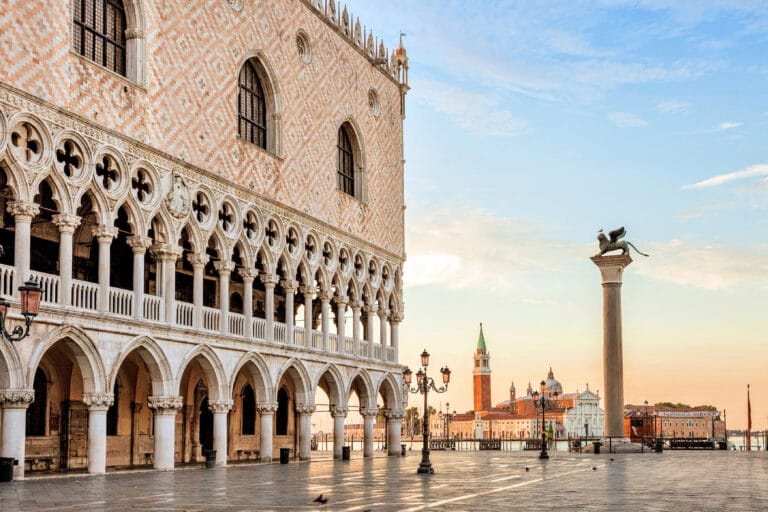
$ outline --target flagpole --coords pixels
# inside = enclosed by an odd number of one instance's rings
[[[752,424],[751,415],[750,390],[750,386],[748,383],[747,388],[747,398],[748,402],[747,419],[746,444],[746,451],[751,451],[751,432]]]

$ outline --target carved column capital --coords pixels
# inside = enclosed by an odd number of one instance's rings
[[[334,298],[334,302],[338,305],[343,305],[345,306],[350,302],[349,297],[345,296],[337,296],[335,297]]]
[[[126,242],[132,249],[134,254],[143,254],[152,246],[153,242],[152,238],[146,236],[138,235],[127,237]]]
[[[156,414],[177,414],[175,413],[183,407],[183,398],[179,396],[150,396],[148,399],[148,404],[150,409],[154,410]]]
[[[395,421],[401,421],[403,420],[405,415],[403,410],[388,410],[390,411],[385,411],[384,415],[388,420]]]
[[[316,409],[315,405],[309,404],[299,404],[297,405],[296,406],[296,412],[301,415],[310,415],[314,413]]]
[[[378,409],[376,408],[364,408],[360,409],[359,414],[364,417],[375,417],[378,413]]]
[[[299,282],[295,280],[289,279],[285,279],[280,281],[280,283],[283,288],[286,292],[292,292],[296,291],[299,286]]]
[[[302,294],[306,296],[309,295],[313,295],[317,292],[317,288],[313,286],[309,285],[302,285],[304,286],[300,286],[299,290]]]
[[[256,404],[256,410],[262,415],[272,415],[276,412],[278,408],[278,404],[274,402],[260,402]]]
[[[52,220],[55,225],[59,228],[60,233],[74,233],[74,230],[79,226],[81,222],[81,218],[75,215],[65,214],[58,214],[52,216]]]
[[[240,275],[244,282],[253,282],[256,277],[258,277],[258,271],[253,268],[242,267],[236,272]]]
[[[217,401],[209,401],[209,410],[215,414],[228,413],[232,409],[234,402],[231,400],[221,400]]]
[[[17,201],[13,201],[8,204],[7,211],[13,215],[18,220],[26,220],[30,221],[40,212],[40,206],[33,202]]]
[[[378,310],[378,315],[383,322],[389,315],[390,314],[390,310],[388,309],[382,308]]]
[[[404,319],[404,315],[402,311],[398,311],[398,312],[393,313],[391,317],[390,316],[390,321],[395,324],[401,323]]]
[[[220,275],[225,274],[229,275],[237,267],[233,261],[221,260],[214,263],[214,268],[218,271]]]
[[[6,389],[4,390],[0,390],[0,405],[2,408],[25,409],[34,401],[34,389]]]
[[[275,274],[267,273],[263,273],[259,275],[260,281],[264,284],[265,288],[273,288],[278,282],[278,276]]]
[[[370,315],[375,314],[376,314],[378,310],[378,306],[374,304],[375,305],[366,305],[362,308],[364,312]]]
[[[330,302],[334,297],[331,291],[321,290],[318,296],[319,296],[321,302]]]
[[[83,402],[88,406],[89,410],[101,410],[105,411],[114,404],[114,395],[111,393],[91,393],[87,394],[83,394]]]
[[[91,231],[92,235],[98,239],[99,243],[103,243],[110,242],[117,237],[118,233],[118,228],[113,226],[105,225],[100,225],[92,227]]]
[[[188,260],[193,267],[202,267],[206,265],[210,260],[210,256],[206,253],[190,253],[187,257]]]
[[[125,38],[126,40],[135,39],[143,39],[145,38],[145,34],[143,30],[139,29],[127,29],[125,32]]]
[[[343,407],[333,407],[329,410],[333,418],[339,417],[346,417],[347,415],[348,409]]]
[[[156,261],[170,261],[174,262],[183,254],[183,250],[177,246],[165,243],[158,243],[151,246],[150,253]]]
[[[362,301],[354,299],[356,300],[350,300],[350,306],[353,311],[355,310],[359,311],[363,309],[364,304]]]

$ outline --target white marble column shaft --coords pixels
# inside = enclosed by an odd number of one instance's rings
[[[8,389],[0,391],[0,405],[3,409],[2,414],[2,437],[0,441],[0,456],[16,459],[19,465],[14,465],[13,474],[14,481],[24,479],[26,416],[27,408],[34,398],[34,391],[23,389]]]
[[[113,404],[114,398],[112,393],[101,393],[99,394],[87,394],[83,395],[83,401],[88,407],[89,412],[88,423],[88,441],[87,448],[88,472],[92,474],[104,474],[106,470],[107,436],[107,425],[106,416],[108,408]]]
[[[59,229],[60,236],[59,251],[59,293],[58,302],[62,305],[71,305],[73,246],[73,235],[76,228],[80,224],[81,220],[78,216],[66,214],[58,214],[53,216],[52,221]]]

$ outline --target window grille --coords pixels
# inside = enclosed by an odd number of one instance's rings
[[[343,126],[339,128],[337,145],[338,149],[338,189],[345,193],[354,196],[354,157],[351,143],[346,128]]]
[[[265,97],[262,85],[253,62],[249,61],[243,65],[239,75],[238,100],[238,133],[240,138],[246,141],[265,149],[267,148],[266,109]]]
[[[126,19],[125,10],[121,0],[74,0],[73,37],[73,47],[81,55],[121,75],[126,76],[126,48],[125,41]]]

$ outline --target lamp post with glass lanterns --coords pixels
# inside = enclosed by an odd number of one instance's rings
[[[542,437],[541,448],[539,459],[545,460],[550,458],[547,452],[545,420],[545,411],[554,407],[554,402],[558,396],[557,392],[553,393],[554,400],[553,399],[545,396],[546,382],[542,380],[540,383],[540,392],[534,392],[533,399],[535,407],[541,409],[542,418],[541,437]]]
[[[416,372],[417,382],[415,387],[411,389],[412,375],[411,370],[407,368],[403,373],[407,391],[414,393],[421,393],[424,397],[423,440],[422,455],[422,459],[416,474],[433,474],[434,470],[429,459],[429,427],[428,404],[428,394],[430,389],[437,393],[446,393],[450,377],[451,372],[447,366],[440,369],[443,386],[438,388],[432,378],[428,377],[426,373],[429,362],[430,355],[425,349],[421,355],[421,368]]]
[[[10,342],[17,342],[28,336],[30,327],[33,320],[38,314],[42,294],[42,290],[35,280],[31,278],[19,287],[20,306],[21,312],[25,320],[25,328],[19,325],[9,332],[6,328],[5,324],[10,303],[4,299],[0,297],[0,332],[5,339]]]

